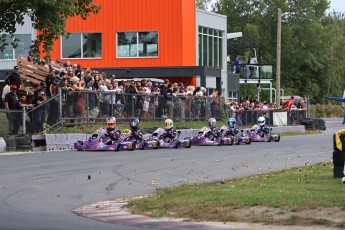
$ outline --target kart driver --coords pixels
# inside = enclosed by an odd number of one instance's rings
[[[117,141],[120,137],[121,134],[119,130],[115,129],[116,118],[112,116],[110,116],[106,118],[107,128],[107,134],[110,136],[111,140],[106,144],[111,144],[112,141]]]
[[[270,131],[268,127],[266,126],[265,121],[265,117],[262,116],[258,118],[257,123],[257,125],[261,128],[257,130],[257,134],[261,136],[261,137],[265,137],[264,136],[269,134]]]
[[[132,120],[131,118],[130,125],[130,131],[129,135],[127,139],[130,140],[134,139],[138,142],[142,141],[143,135],[142,131],[138,129],[139,127],[139,119],[137,118],[133,118]]]
[[[229,136],[235,136],[239,133],[239,129],[236,126],[236,122],[235,118],[229,118],[227,122],[228,128],[228,129],[225,134],[225,136],[231,135]]]
[[[209,118],[208,123],[208,127],[209,127],[211,131],[208,134],[207,138],[211,140],[212,142],[215,138],[216,140],[220,135],[220,131],[216,126],[216,119],[214,118]]]
[[[173,120],[171,119],[166,119],[165,122],[165,133],[162,135],[162,139],[166,140],[166,142],[170,142],[172,140],[176,138],[177,134],[176,130],[174,129],[173,128]]]

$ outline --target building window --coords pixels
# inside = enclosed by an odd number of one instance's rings
[[[121,58],[128,57],[158,57],[158,32],[154,31],[149,32],[117,32],[117,57]]]
[[[62,37],[62,58],[101,58],[102,56],[102,34],[100,33],[71,33],[69,37],[67,39],[66,37]]]
[[[210,28],[202,27],[200,26],[198,30],[199,36],[198,35],[199,41],[199,46],[198,44],[199,50],[199,66],[208,66],[221,69],[223,68],[222,64],[224,59],[223,54],[223,31],[218,31],[220,30]]]
[[[12,38],[9,36],[6,37],[6,43],[9,43],[0,54],[0,59],[15,59],[17,55],[22,56],[27,56],[30,49],[30,46],[32,42],[31,39],[31,35],[29,34],[15,34],[14,36],[18,41],[18,45],[15,49],[11,46]]]

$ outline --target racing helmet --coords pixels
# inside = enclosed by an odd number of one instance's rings
[[[110,129],[114,129],[116,121],[116,118],[112,116],[110,116],[106,118],[107,128]]]
[[[259,125],[261,127],[265,125],[265,117],[262,117],[262,116],[258,118],[257,125]]]
[[[131,118],[130,124],[130,128],[134,130],[137,130],[139,126],[139,119],[137,118],[133,118],[132,120]]]
[[[216,126],[216,119],[214,118],[210,118],[209,117],[208,124],[210,128],[215,128]]]
[[[235,118],[229,118],[227,123],[229,128],[234,128],[236,123],[236,122]]]
[[[173,120],[171,119],[166,119],[165,122],[165,129],[169,129],[173,128]]]

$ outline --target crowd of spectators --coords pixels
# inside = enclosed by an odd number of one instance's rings
[[[30,115],[32,124],[31,131],[35,133],[43,132],[43,123],[46,119],[49,126],[57,124],[60,118],[64,118],[67,124],[81,124],[87,119],[92,121],[110,116],[127,118],[138,117],[144,120],[156,118],[170,118],[182,120],[188,119],[206,119],[210,117],[221,117],[221,100],[224,100],[215,88],[208,96],[205,87],[196,87],[191,85],[185,86],[183,82],[171,82],[167,79],[162,82],[151,81],[146,79],[135,81],[131,79],[121,80],[114,75],[107,76],[104,72],[95,71],[89,68],[83,70],[80,65],[57,61],[53,64],[42,62],[38,63],[48,69],[45,81],[35,87],[35,91],[32,98],[26,107],[33,112]],[[264,116],[266,111],[279,109],[296,110],[305,110],[306,106],[303,100],[297,102],[292,98],[280,108],[276,108],[276,103],[261,102],[248,98],[241,98],[239,103],[235,102],[224,103],[227,116],[236,118],[239,125],[243,124],[243,114],[247,111],[261,111]],[[16,80],[7,84],[12,86],[18,84]],[[62,94],[62,102],[58,96],[60,90]],[[16,102],[21,94],[17,93]],[[62,114],[59,113],[59,108],[62,108]],[[42,106],[46,100],[50,101]],[[18,71],[17,65],[14,72]]]

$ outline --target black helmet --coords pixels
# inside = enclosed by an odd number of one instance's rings
[[[134,130],[137,130],[139,125],[139,119],[137,118],[133,118],[132,120],[131,118],[130,124],[130,128]]]

